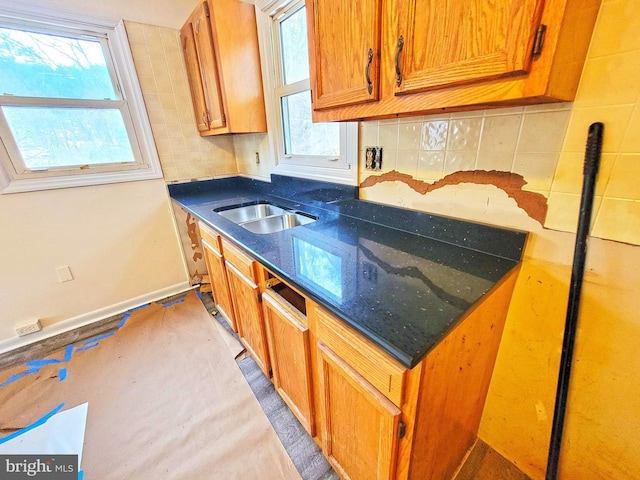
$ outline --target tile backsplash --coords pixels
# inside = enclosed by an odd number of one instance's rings
[[[210,178],[234,174],[238,173],[233,140],[232,136],[200,137],[195,126],[193,109],[177,30],[127,21],[125,25],[153,134],[160,159],[165,180],[170,181]]]
[[[377,145],[384,148],[382,170],[379,174],[395,170],[427,182],[434,182],[458,170],[499,170],[522,175],[527,183],[522,189],[538,192],[547,198],[548,210],[544,226],[549,229],[571,232],[576,230],[583,176],[584,152],[589,124],[602,121],[605,125],[602,157],[596,188],[593,215],[592,236],[640,245],[640,189],[637,185],[640,172],[640,45],[640,3],[636,0],[603,0],[575,101],[571,103],[563,103],[364,122],[360,124],[360,182],[373,173],[363,168],[364,147]],[[393,203],[393,199],[378,199]]]
[[[553,177],[561,150],[571,111],[571,104],[565,103],[457,113],[379,121],[361,122],[360,127],[360,147],[359,156],[361,166],[364,158],[364,148],[368,146],[382,146],[384,150],[382,173],[396,170],[411,175],[417,179],[432,182],[456,171],[473,170],[498,170],[521,174],[528,180],[525,189],[549,195]],[[372,172],[361,170],[361,176],[367,176]]]

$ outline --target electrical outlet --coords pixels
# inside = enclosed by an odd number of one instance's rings
[[[42,328],[40,321],[36,320],[35,322],[26,323],[18,325],[15,328],[16,333],[18,336],[22,336],[30,334],[41,330]]]
[[[381,170],[382,164],[382,155],[383,147],[365,147],[365,169],[370,170]]]

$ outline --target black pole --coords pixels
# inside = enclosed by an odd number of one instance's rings
[[[584,165],[584,178],[575,246],[572,272],[562,352],[556,397],[551,437],[547,465],[546,480],[556,480],[564,425],[572,362],[583,277],[585,265],[586,249],[586,242],[590,226],[596,178],[599,166],[603,131],[603,123],[592,123],[589,128]]]

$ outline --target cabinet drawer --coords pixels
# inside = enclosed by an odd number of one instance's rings
[[[254,268],[255,260],[233,244],[224,238],[221,238],[221,242],[224,256],[226,260],[234,266],[248,278],[254,282],[257,282],[255,270]]]
[[[321,308],[316,305],[315,310],[317,318],[317,338],[339,356],[397,406],[401,408],[404,391],[405,376],[407,369],[360,335],[349,328],[340,321]]]
[[[221,236],[211,228],[207,226],[202,222],[198,222],[200,234],[202,241],[206,243],[208,247],[212,248],[220,254],[222,253],[220,242]]]

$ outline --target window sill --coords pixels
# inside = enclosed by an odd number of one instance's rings
[[[357,185],[357,169],[352,166],[348,169],[340,169],[323,167],[307,166],[300,166],[288,164],[278,164],[270,173],[282,175],[310,179],[321,181],[327,181],[347,185]]]
[[[28,192],[42,190],[46,190],[96,185],[155,179],[163,177],[160,167],[158,165],[148,168],[126,172],[96,173],[92,174],[74,175],[41,178],[21,179],[13,179],[7,176],[5,170],[0,167],[0,194],[6,194]]]

